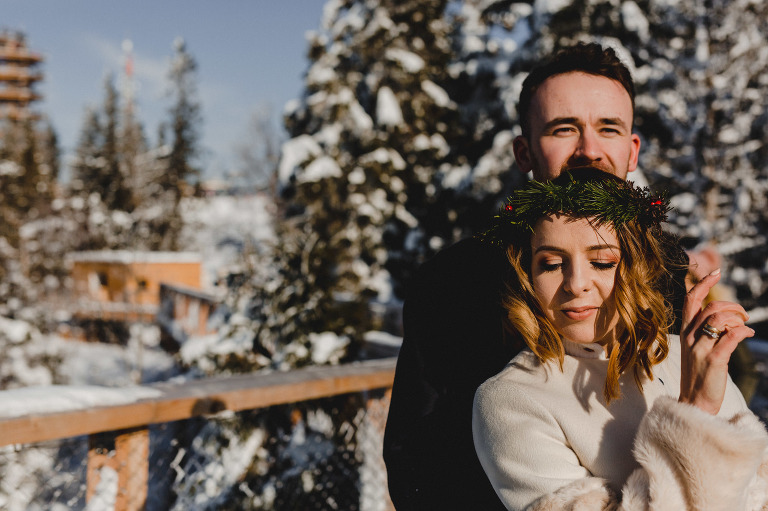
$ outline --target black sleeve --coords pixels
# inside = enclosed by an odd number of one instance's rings
[[[471,427],[472,403],[476,388],[486,379],[501,370],[514,355],[514,349],[504,340],[500,296],[508,263],[501,249],[470,239],[445,250],[421,267],[409,288],[404,307],[404,337],[398,360],[384,441],[384,454],[391,497],[398,511],[431,510],[503,509],[480,465],[474,450]]]
[[[663,291],[668,302],[672,308],[673,316],[673,324],[670,330],[671,333],[680,334],[683,304],[687,292],[685,283],[685,279],[688,271],[689,261],[688,255],[680,243],[679,238],[671,234],[665,233],[662,238],[665,260],[665,264],[667,268],[669,277],[665,283]]]

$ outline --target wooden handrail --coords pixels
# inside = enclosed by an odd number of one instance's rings
[[[303,401],[349,393],[390,387],[394,379],[395,357],[334,366],[316,366],[285,372],[257,373],[177,383],[161,383],[146,387],[160,391],[159,397],[147,398],[126,404],[94,407],[82,410],[29,415],[0,419],[0,445],[25,444],[139,427],[230,411],[234,412]]]

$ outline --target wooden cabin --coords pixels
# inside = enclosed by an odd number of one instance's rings
[[[129,320],[154,321],[160,301],[160,284],[173,284],[189,288],[199,289],[201,285],[201,260],[199,254],[183,252],[103,251],[72,252],[68,256],[74,291],[74,317],[84,319],[97,319],[123,321]]]

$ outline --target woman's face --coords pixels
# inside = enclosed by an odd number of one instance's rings
[[[620,257],[619,243],[613,227],[605,224],[599,227],[591,225],[587,219],[574,219],[561,214],[541,218],[536,224],[532,238],[532,259],[531,278],[533,287],[545,313],[562,337],[575,343],[601,343],[607,350],[615,339],[615,331],[618,319],[614,295],[615,276]]]

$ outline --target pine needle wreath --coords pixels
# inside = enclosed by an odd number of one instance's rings
[[[636,187],[633,183],[617,179],[578,179],[574,176],[578,174],[575,168],[567,179],[561,178],[551,181],[531,181],[508,197],[506,203],[494,217],[491,228],[478,236],[482,240],[504,246],[530,234],[536,221],[545,216],[560,213],[579,218],[592,217],[597,225],[609,224],[616,228],[630,221],[637,221],[643,229],[660,227],[661,223],[665,221],[670,208],[668,198],[664,195],[654,195],[645,187]]]

